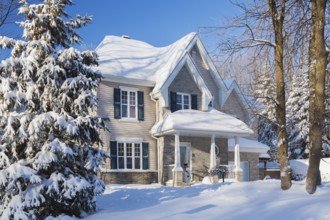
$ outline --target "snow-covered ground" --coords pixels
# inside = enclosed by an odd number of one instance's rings
[[[180,187],[176,188],[157,185],[108,185],[104,194],[98,197],[98,211],[94,214],[85,217],[84,220],[93,220],[110,219],[114,220],[121,219],[147,220],[166,219],[190,220],[195,219],[249,219],[253,220],[258,219],[297,219],[320,220],[330,219],[330,182],[324,182],[322,186],[318,188],[316,193],[312,195],[307,194],[304,188],[304,182],[294,182],[290,190],[286,191],[281,191],[279,180],[263,180],[265,181],[247,182],[226,182],[213,185],[201,184],[183,188]],[[70,220],[73,218],[63,217],[60,220]]]
[[[320,220],[330,220],[330,158],[325,158],[321,160],[320,168],[323,184],[317,190],[315,194],[311,195],[307,194],[305,190],[304,181],[294,181],[292,187],[286,191],[280,190],[280,180],[268,180],[249,182],[233,182],[229,181],[212,185],[205,177],[202,184],[197,184],[190,187],[167,187],[156,184],[148,185],[108,185],[104,194],[99,196],[97,201],[99,210],[95,213],[85,217],[84,220],[122,219],[131,220],[148,220],[173,219],[184,220],[203,219],[250,220],[260,219],[275,220],[279,219]],[[307,170],[308,160],[295,160],[289,162],[294,173],[305,177]],[[67,217],[60,217],[56,220],[75,220],[75,218]],[[48,218],[48,220],[53,220],[53,218]]]

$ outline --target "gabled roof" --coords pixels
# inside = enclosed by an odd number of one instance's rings
[[[155,87],[161,87],[168,77],[172,72],[185,54],[187,46],[196,35],[196,33],[190,33],[174,43],[165,47],[156,47],[141,41],[115,36],[106,36],[104,39],[96,49],[96,51],[99,57],[99,65],[97,68],[105,77],[112,76],[131,78],[140,80],[153,81],[155,82]]]
[[[222,106],[225,104],[229,97],[231,93],[235,92],[237,96],[240,100],[240,103],[242,103],[244,107],[248,114],[250,114],[250,107],[246,99],[236,81],[237,80],[230,79],[226,79],[225,81],[224,79],[224,84],[225,84],[228,90],[225,96],[223,101]]]
[[[238,119],[234,117],[213,109],[213,110],[206,112],[195,110],[180,110],[173,113],[167,113],[162,120],[155,124],[151,130],[151,133],[156,136],[159,136],[167,134],[173,134],[177,133],[187,135],[193,134],[195,135],[208,136],[213,135],[223,137],[232,137],[237,136],[241,137],[253,135],[253,132],[245,123]]]
[[[198,35],[195,33],[190,33],[174,43],[165,47],[156,47],[141,41],[115,36],[106,36],[104,39],[96,49],[99,56],[99,66],[95,68],[100,71],[107,80],[118,82],[125,82],[140,85],[144,84],[153,87],[152,93],[154,97],[161,97],[163,106],[168,106],[167,87],[173,80],[183,66],[186,65],[190,71],[196,84],[202,93],[202,102],[203,110],[206,110],[208,104],[211,100],[212,96],[196,67],[193,63],[192,59],[188,51],[196,44],[201,45]]]

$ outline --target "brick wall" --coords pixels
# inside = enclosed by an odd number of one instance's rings
[[[198,110],[201,110],[201,93],[199,89],[193,79],[186,66],[183,66],[183,67],[177,75],[171,84],[168,89],[169,93],[168,95],[170,101],[170,92],[179,92],[191,94],[197,94],[198,102]],[[170,105],[169,108],[170,110]]]
[[[107,172],[99,173],[100,178],[107,184],[146,184],[157,183],[158,176],[156,171],[151,171],[149,172]]]
[[[186,142],[190,143],[191,149],[190,153],[191,159],[191,166],[190,168],[193,174],[197,176],[205,176],[210,164],[210,155],[211,137],[196,137],[180,136],[180,142]],[[174,164],[174,148],[175,150],[174,136],[164,136],[164,142],[163,159],[164,163],[163,172],[163,176],[162,181],[163,183],[169,180],[170,176],[171,169],[168,165]],[[220,148],[220,152],[217,158],[217,164],[228,164],[228,150],[227,139],[221,138],[216,138],[216,145]]]
[[[230,115],[232,115],[244,122],[248,125],[250,124],[250,120],[248,115],[244,109],[246,108],[240,103],[240,102],[235,92],[232,92],[229,96],[225,103],[223,105],[221,111]]]

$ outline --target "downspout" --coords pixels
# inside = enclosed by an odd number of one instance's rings
[[[157,146],[157,165],[158,177],[158,181],[159,185],[161,182],[162,176],[161,178],[160,171],[160,166],[161,168],[160,161],[160,149],[159,138],[155,137],[154,134],[151,134],[152,138],[154,138],[156,140]],[[152,94],[153,93],[148,94],[150,95],[151,100],[155,102],[156,106],[156,124],[159,120],[159,108],[156,98],[155,100]]]

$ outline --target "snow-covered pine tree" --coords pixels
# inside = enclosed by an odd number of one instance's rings
[[[289,153],[289,159],[300,159],[307,158],[308,154],[308,147],[307,149],[308,141],[309,128],[308,119],[309,91],[309,86],[308,75],[307,71],[301,71],[293,77],[293,81],[287,102],[287,127],[288,131]]]
[[[266,63],[262,68],[262,70],[257,74],[257,78],[254,90],[254,95],[257,104],[256,113],[259,119],[258,134],[258,139],[260,142],[270,146],[270,152],[271,157],[275,160],[276,159],[277,139],[277,127],[275,123],[276,119],[275,107],[276,103],[276,97],[274,80],[272,77],[272,72],[271,67]]]
[[[97,63],[97,55],[91,51],[80,52],[72,47],[74,43],[79,43],[81,37],[74,31],[90,22],[91,18],[87,16],[78,16],[71,20],[65,11],[65,6],[72,5],[71,0],[46,0],[39,4],[28,4],[25,0],[21,0],[22,6],[19,11],[27,19],[19,24],[24,28],[23,37],[25,41],[16,40],[0,36],[0,47],[12,49],[12,56],[0,63],[0,213],[1,219],[43,219],[50,215],[55,216],[62,214],[81,216],[86,212],[94,211],[96,203],[95,197],[104,191],[104,183],[96,175],[100,165],[106,155],[98,147],[101,143],[98,131],[104,124],[101,118],[96,115],[96,91],[101,75],[90,68]]]

